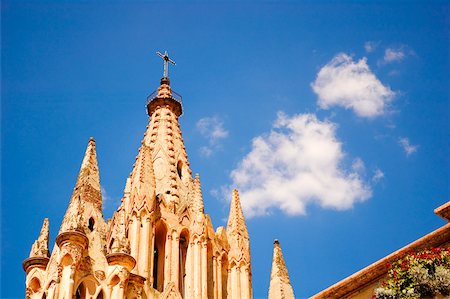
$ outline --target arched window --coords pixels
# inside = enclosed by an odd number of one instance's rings
[[[91,217],[90,216],[88,223],[88,227],[91,232],[93,231],[95,222],[93,218]]]
[[[104,299],[104,295],[103,290],[101,290],[98,295],[97,298],[98,299]]]
[[[167,230],[166,225],[161,221],[157,221],[155,229],[155,240],[153,258],[153,288],[157,289],[158,291],[162,292],[164,287],[164,274],[165,252],[165,246],[166,242]]]
[[[177,172],[180,179],[182,178],[182,173],[183,163],[180,161],[178,161],[177,166]]]

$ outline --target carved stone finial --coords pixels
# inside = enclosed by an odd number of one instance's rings
[[[49,257],[48,243],[49,241],[49,222],[48,218],[45,218],[38,238],[34,243],[31,248],[30,257]]]
[[[144,144],[140,148],[135,165],[131,174],[131,177],[129,189],[136,192],[131,194],[135,197],[133,203],[139,207],[136,208],[140,208],[142,203],[141,201],[147,198],[147,203],[150,204],[150,199],[154,199],[155,193],[155,184],[156,186],[151,152],[150,148]]]
[[[204,212],[204,205],[202,197],[202,193],[199,174],[198,173],[195,175],[193,187],[194,189],[193,197],[192,201],[191,208],[195,213],[199,213],[203,214]]]
[[[275,239],[274,244],[274,248],[272,265],[272,269],[271,273],[270,280],[269,294],[268,299],[293,299],[294,295],[292,287],[290,281],[286,265],[283,257],[282,252],[279,241]]]

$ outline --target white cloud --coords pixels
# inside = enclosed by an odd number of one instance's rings
[[[366,41],[368,42],[365,42],[364,47],[367,53],[371,53],[371,52],[375,51],[375,50],[378,46],[379,42],[370,41]]]
[[[345,154],[342,149],[341,143],[335,135],[336,125],[328,121],[321,121],[313,114],[301,114],[290,117],[280,112],[270,134],[259,136],[253,139],[251,151],[241,160],[236,169],[231,172],[233,186],[240,191],[242,204],[247,216],[251,217],[268,214],[272,208],[277,208],[289,215],[296,215],[305,214],[306,205],[316,203],[325,208],[331,208],[339,210],[349,209],[357,202],[363,201],[371,197],[371,189],[363,181],[358,172],[351,169],[346,170],[342,165]],[[359,170],[364,167],[362,161],[356,160],[355,167]]]
[[[404,59],[405,58],[405,54],[403,50],[401,49],[386,48],[383,59],[384,63],[387,63],[398,62]]]
[[[211,156],[213,152],[212,148],[211,148],[207,146],[201,146],[199,150],[201,155],[206,157],[210,157]]]
[[[102,204],[103,209],[105,216],[108,215],[109,215],[119,206],[120,202],[120,200],[112,198],[107,192],[103,186],[101,186]]]
[[[208,141],[208,145],[200,148],[200,153],[204,156],[208,157],[212,155],[214,151],[219,147],[219,140],[227,138],[229,133],[224,127],[223,123],[218,117],[214,116],[215,117],[204,117],[197,121],[196,126],[201,135],[203,135]]]
[[[377,168],[374,173],[373,177],[372,178],[372,182],[376,183],[380,181],[383,177],[384,179],[384,174],[381,170]]]
[[[352,164],[352,168],[355,172],[360,173],[361,173],[365,170],[365,166],[364,163],[361,158],[355,158]]]
[[[356,62],[348,55],[342,53],[337,55],[327,64],[320,70],[315,81],[311,85],[313,90],[318,96],[318,106],[323,109],[328,109],[333,106],[340,106],[346,109],[352,109],[358,116],[363,117],[372,118],[381,115],[386,112],[387,105],[393,100],[395,93],[388,87],[382,84],[372,72],[367,64],[366,58],[363,58]]]
[[[416,152],[418,148],[418,145],[412,145],[409,140],[409,139],[405,137],[403,138],[399,138],[399,144],[401,145],[405,152],[407,156],[408,156]]]
[[[211,142],[228,137],[228,131],[225,130],[223,126],[223,122],[216,117],[204,117],[197,122],[196,125],[197,128],[202,135],[208,138]]]

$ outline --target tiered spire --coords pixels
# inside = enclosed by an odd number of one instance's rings
[[[49,255],[48,245],[49,239],[49,222],[48,218],[45,218],[38,238],[34,243],[31,248],[30,257],[48,257]]]
[[[98,164],[96,154],[95,140],[91,137],[89,141],[74,190],[71,198],[70,203],[65,215],[61,226],[60,233],[71,230],[80,229],[85,225],[83,216],[85,204],[90,203],[100,214],[102,209],[102,198],[100,186],[100,182]]]
[[[292,287],[290,281],[286,265],[283,257],[282,252],[279,241],[275,239],[274,244],[274,248],[272,265],[272,269],[271,273],[270,280],[269,294],[268,299],[293,299],[294,295]]]

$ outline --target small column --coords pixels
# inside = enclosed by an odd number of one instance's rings
[[[194,297],[198,299],[201,299],[201,267],[200,246],[200,241],[196,240],[194,246]]]
[[[232,298],[235,299],[239,299],[240,297],[239,278],[238,266],[234,265],[231,270],[231,286]]]
[[[179,238],[178,233],[177,231],[173,231],[172,236],[173,241],[172,248],[172,280],[175,284],[176,288],[179,288],[179,272],[180,267],[179,258]],[[179,289],[180,293],[183,291]]]
[[[164,290],[169,282],[171,281],[171,261],[172,239],[172,235],[169,233],[168,232],[165,247],[165,257],[164,276]]]
[[[222,289],[222,261],[221,257],[218,258],[217,269],[217,297],[218,299],[222,299],[223,298]]]
[[[152,224],[151,232],[150,255],[150,259],[149,274],[148,279],[149,277],[149,284],[152,288],[154,280],[153,274],[154,264],[154,260],[155,242],[155,226],[156,225]]]
[[[242,299],[246,299],[250,298],[249,289],[249,271],[247,266],[243,266],[241,267],[240,276],[241,295],[241,297]]]
[[[217,280],[217,260],[216,256],[213,256],[212,259],[213,259],[212,264],[213,262],[212,268],[213,266],[213,298],[216,299],[217,299],[218,293],[217,285],[218,287]]]
[[[142,234],[140,238],[139,253],[139,263],[137,263],[141,265],[140,271],[140,275],[146,278],[149,274],[149,255],[150,257],[149,250],[150,228],[150,220],[148,216],[146,216],[143,220],[143,226],[141,230]]]
[[[228,272],[227,279],[227,298],[222,298],[225,299],[230,298],[234,299],[232,296],[231,298],[232,294],[232,285],[231,287],[232,281],[232,274],[231,276],[232,271],[231,269],[227,269],[227,274]]]
[[[205,241],[200,245],[202,245],[201,250],[201,269],[202,275],[201,273],[202,281],[202,298],[204,299],[208,299],[207,284],[208,283],[207,278],[207,242]]]
[[[69,282],[67,292],[67,298],[72,298],[74,290],[74,281],[75,269],[75,265],[72,264],[70,267],[70,271]]]
[[[194,286],[195,284],[194,279],[195,275],[194,270],[194,252],[195,244],[193,241],[189,243],[188,252],[188,257],[187,261],[188,267],[186,272],[187,276],[186,282],[187,284],[187,290],[188,290],[187,294],[187,298],[194,298]]]
[[[131,225],[132,231],[130,235],[132,236],[131,249],[131,254],[135,259],[137,262],[139,259],[139,246],[140,226],[140,217],[136,216],[132,218],[132,223]],[[133,269],[135,273],[139,273],[138,272],[139,265],[135,265],[137,266]]]

